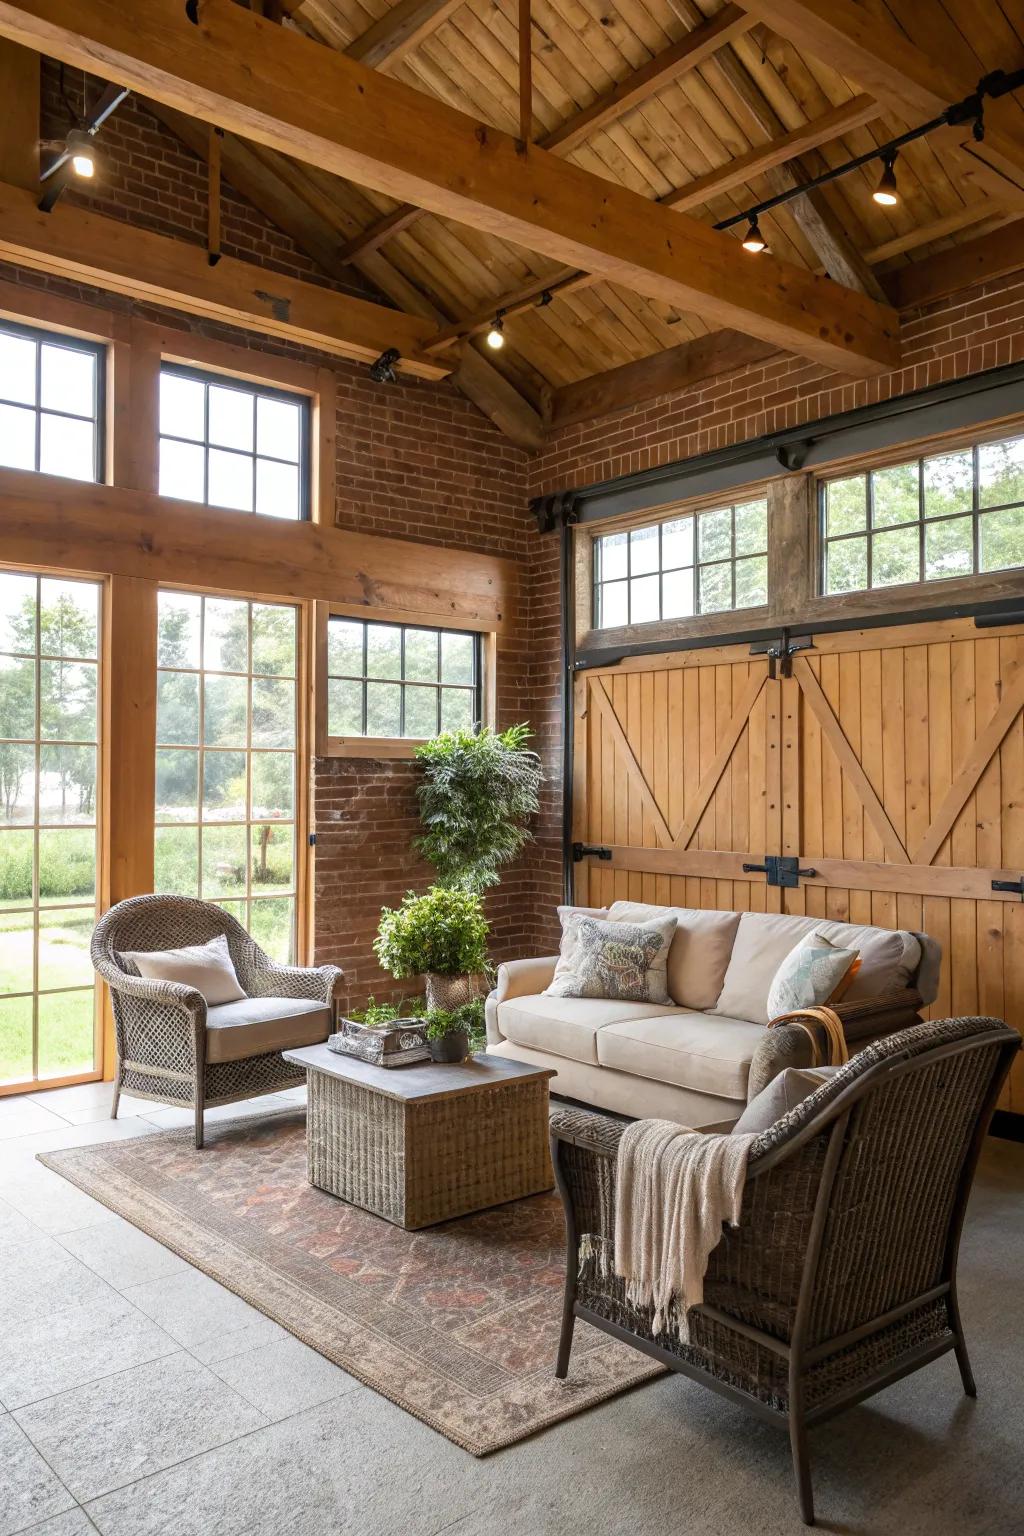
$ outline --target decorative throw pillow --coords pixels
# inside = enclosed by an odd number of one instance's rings
[[[806,1069],[788,1068],[777,1074],[748,1104],[732,1129],[732,1134],[759,1133],[766,1130],[790,1110],[800,1103],[838,1071],[840,1067],[820,1067]]]
[[[202,994],[209,1007],[241,1000],[247,995],[240,985],[231,958],[226,936],[218,935],[206,944],[149,952],[122,952],[121,958],[134,964],[143,978],[176,982],[195,988]]]
[[[842,987],[858,957],[858,950],[839,948],[821,934],[811,933],[795,946],[783,960],[775,974],[767,997],[767,1012],[770,1021],[792,1011],[829,1003]]]
[[[676,924],[675,916],[648,923],[636,924],[610,922],[586,915],[569,914],[565,922],[561,952],[552,982],[545,992],[551,996],[604,998],[671,1005],[666,979],[667,956]]]
[[[568,905],[561,905],[556,908],[562,930],[562,938],[560,946],[560,957],[569,960],[576,944],[576,926],[570,920],[577,917],[588,916],[607,920],[610,910],[606,907],[592,907]]]

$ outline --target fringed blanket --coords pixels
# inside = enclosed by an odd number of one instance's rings
[[[703,1301],[703,1283],[709,1256],[721,1238],[723,1222],[735,1226],[739,1221],[750,1147],[757,1136],[708,1133],[689,1130],[671,1121],[643,1120],[628,1125],[618,1147],[614,1258],[614,1272],[626,1281],[628,1299],[634,1305],[654,1308],[653,1328],[659,1332],[671,1320],[684,1343],[687,1338],[686,1312]]]

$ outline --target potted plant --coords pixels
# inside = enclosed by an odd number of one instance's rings
[[[418,747],[415,756],[424,773],[417,790],[423,832],[415,841],[415,848],[435,867],[439,884],[481,891],[500,882],[499,869],[517,856],[532,836],[524,823],[538,811],[538,793],[544,776],[538,755],[527,746],[531,733],[526,724],[516,725],[499,734],[487,728],[446,732]]]
[[[451,1010],[473,998],[476,976],[485,969],[488,927],[478,892],[435,885],[422,896],[409,892],[397,909],[383,908],[374,951],[382,967],[397,979],[422,975],[425,979],[427,1008]]]

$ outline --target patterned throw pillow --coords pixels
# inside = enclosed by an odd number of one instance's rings
[[[767,1010],[769,1019],[775,1019],[787,1013],[831,1002],[842,989],[860,953],[856,950],[840,948],[819,933],[810,933],[787,954],[777,970],[768,993]]]
[[[610,922],[583,914],[567,915],[564,926],[562,946],[554,977],[546,992],[551,996],[615,999],[671,1005],[666,978],[667,956],[677,921],[674,915],[660,920],[639,924]]]

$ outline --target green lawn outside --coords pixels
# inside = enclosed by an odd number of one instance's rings
[[[93,1071],[95,993],[88,945],[95,917],[89,908],[41,914],[39,959],[41,988],[77,988],[73,991],[41,992],[39,1003],[39,1077],[44,1078]],[[32,987],[32,917],[30,913],[0,913],[0,1082],[19,1081],[32,1075],[32,998],[10,996]]]

